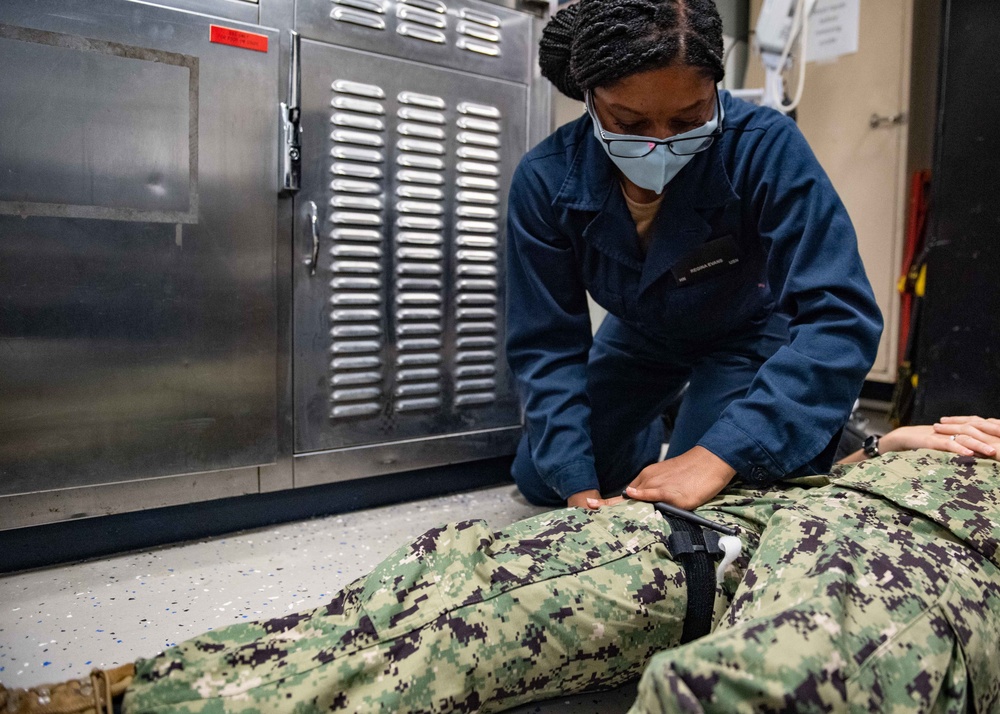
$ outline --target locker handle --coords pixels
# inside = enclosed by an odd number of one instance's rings
[[[315,275],[319,256],[319,245],[318,222],[317,206],[313,201],[307,201],[311,231],[311,255],[304,260],[304,264],[308,267],[310,276]]]

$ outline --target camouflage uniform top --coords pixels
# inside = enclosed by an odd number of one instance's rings
[[[935,713],[1000,712],[997,643],[1000,638],[1000,569],[996,564],[1000,513],[1000,463],[925,451],[891,455],[839,470],[827,477],[812,477],[773,488],[789,497],[774,505],[731,606],[712,633],[687,645],[657,653],[646,667],[632,714],[673,714],[678,711],[729,714],[757,714],[762,711]],[[735,489],[700,510],[732,512]]]
[[[950,532],[983,560],[1000,569],[1000,462],[961,456],[950,456],[939,451],[923,450],[918,452],[892,454],[860,465],[832,481],[838,485],[880,496],[901,508],[921,515]],[[980,701],[1000,698],[1000,678],[997,674],[998,643],[1000,639],[1000,613],[992,612],[987,602],[1000,603],[1000,582],[987,576],[995,569],[971,563],[967,566],[954,558],[947,565],[956,572],[950,591],[942,595],[942,604],[947,612],[948,623],[960,643],[967,663],[973,689]],[[968,589],[961,587],[960,582],[969,585]]]
[[[923,515],[948,530],[978,553],[1000,568],[1000,463],[963,456],[946,456],[943,452],[924,450],[915,452],[889,454],[877,460],[863,462],[840,476],[832,476],[831,481],[842,486],[881,496],[903,508]]]

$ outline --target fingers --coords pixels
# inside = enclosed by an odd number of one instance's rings
[[[934,430],[937,435],[946,437],[953,444],[957,443],[977,454],[993,458],[997,456],[997,446],[1000,446],[1000,424],[974,417],[968,421],[960,422],[934,424]],[[955,449],[948,448],[949,452]]]
[[[664,499],[659,497],[659,494],[662,489],[657,486],[657,482],[663,479],[658,479],[656,474],[650,472],[650,467],[646,468],[633,481],[625,490],[623,495],[636,500],[655,501]]]
[[[971,435],[962,433],[949,435],[943,434],[935,434],[928,447],[931,448],[954,453],[964,456],[979,456],[989,458],[997,458],[997,448],[989,443],[981,440]]]
[[[665,468],[667,461],[653,464],[643,469],[625,490],[624,495],[637,500],[651,501],[666,500],[660,495],[664,489],[664,476],[670,473],[669,469]]]
[[[1000,419],[994,418],[984,418],[977,416],[966,416],[964,417],[943,417],[939,423],[952,425],[965,424],[975,426],[985,431],[996,435],[1000,435]]]
[[[963,424],[935,424],[933,428],[935,433],[941,435],[966,435],[982,441],[999,438],[970,423]]]
[[[940,435],[936,435],[932,441],[930,448],[953,453],[964,456],[974,456],[975,452],[967,446],[960,442],[957,437],[954,439]]]
[[[984,418],[977,416],[952,416],[950,417],[942,417],[939,423],[935,427],[942,425],[947,425],[951,426],[968,424],[974,426],[991,435],[1000,437],[1000,419],[994,418]]]
[[[702,447],[697,446],[683,454],[666,461],[652,464],[643,469],[626,490],[626,495],[631,498],[646,501],[663,501],[684,509],[691,510],[702,505],[717,495],[732,479],[736,472],[729,464]]]
[[[613,506],[623,502],[624,498],[620,496],[607,499],[586,498],[587,509],[596,510],[605,506]]]
[[[941,418],[941,422],[963,423],[972,420],[981,420],[995,422],[1000,422],[1000,419],[992,418],[985,418],[975,415],[967,415],[963,416],[959,415],[954,415],[950,416],[945,416]]]
[[[701,500],[693,494],[675,489],[659,488],[638,488],[630,485],[626,490],[626,494],[632,499],[650,502],[663,501],[687,510],[692,510],[702,504],[715,494],[710,494]]]
[[[963,455],[980,455],[993,458],[997,455],[997,449],[989,444],[968,434],[958,434],[954,440],[949,439],[950,443],[958,445],[968,451]]]

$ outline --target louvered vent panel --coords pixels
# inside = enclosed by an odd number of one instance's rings
[[[403,0],[396,7],[396,15],[398,23],[396,27],[397,33],[402,36],[435,44],[444,45],[447,41],[448,17],[446,13],[447,8],[444,3],[433,0],[418,0],[414,2]]]
[[[386,30],[385,14],[388,3],[384,0],[333,0],[333,7],[329,16],[334,20],[376,30]]]
[[[397,412],[439,410],[442,406],[444,315],[445,204],[446,102],[441,97],[405,91],[398,94],[396,153],[395,299],[396,349],[394,408]],[[419,8],[400,6],[414,12]]]
[[[453,9],[452,16],[457,16],[458,22],[452,27],[448,11],[448,5],[440,0],[398,0],[393,14],[389,0],[332,0],[331,20],[379,31],[391,31],[390,22],[394,14],[396,34],[403,38],[439,45],[452,45],[464,51],[487,57],[500,58],[503,28],[502,18],[492,13],[465,7]]]
[[[490,57],[499,57],[501,53],[500,45],[502,38],[501,29],[502,25],[501,18],[493,14],[467,8],[462,8],[459,12],[460,21],[457,26],[457,33],[456,46],[461,49]]]
[[[383,259],[384,255],[383,226],[385,220],[384,171],[386,152],[385,92],[379,86],[337,79],[333,84],[331,124],[331,174],[329,206],[331,271],[330,294],[330,384],[331,418],[336,420],[379,414],[384,398],[384,350]]]
[[[496,400],[498,345],[498,259],[500,168],[500,110],[492,106],[463,102],[458,105],[456,125],[457,182],[455,217],[456,250],[455,257],[455,297],[456,343],[454,374],[455,406],[462,407],[490,404]]]

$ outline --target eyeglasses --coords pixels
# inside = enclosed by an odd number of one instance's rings
[[[652,153],[657,145],[665,145],[672,154],[679,156],[689,156],[707,150],[722,133],[721,108],[721,100],[718,90],[716,90],[716,115],[719,119],[717,127],[710,134],[693,137],[679,137],[660,139],[650,137],[622,138],[624,135],[608,132],[602,127],[593,104],[592,94],[588,92],[586,98],[587,107],[599,130],[601,139],[606,144],[611,155],[624,158],[640,158]]]

